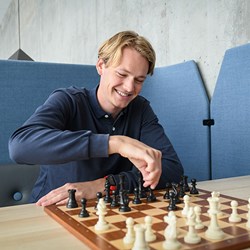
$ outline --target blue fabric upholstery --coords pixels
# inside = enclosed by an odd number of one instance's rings
[[[206,180],[210,178],[210,152],[209,131],[209,127],[203,125],[203,119],[209,119],[209,101],[199,72],[196,63],[193,61],[189,61],[184,63],[164,67],[156,68],[153,76],[146,80],[142,94],[150,100],[152,106],[179,156],[184,167],[185,173],[189,178],[195,178],[198,180]]]
[[[214,179],[228,177],[244,175],[250,175],[250,91],[250,43],[242,46],[237,47],[227,50],[222,63],[213,97],[211,103],[211,116],[215,121],[215,125],[211,127],[211,137],[212,167],[212,176]]]
[[[28,198],[38,175],[39,170],[39,166],[20,165],[14,165],[9,158],[8,145],[8,140],[10,136],[35,110],[35,109],[45,101],[50,93],[55,89],[63,87],[76,86],[84,86],[88,88],[94,87],[99,81],[99,75],[97,74],[95,66],[85,65],[80,65],[48,63],[44,63],[24,61],[12,61],[0,60],[0,87],[1,85],[0,98],[1,103],[0,108],[0,161],[0,206],[4,206],[24,204],[28,202]]]
[[[99,81],[99,75],[97,74],[95,66],[85,65],[62,64],[50,63],[44,63],[24,61],[12,61],[0,60],[0,71],[1,69],[0,80],[1,85],[0,98],[1,102],[0,109],[1,118],[0,129],[1,133],[0,134],[0,163],[10,163],[8,148],[8,140],[10,136],[35,110],[35,109],[45,101],[50,93],[55,89],[63,87],[76,86],[84,86],[88,88],[94,87]]]

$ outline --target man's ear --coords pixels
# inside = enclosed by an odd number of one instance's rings
[[[99,58],[96,64],[96,68],[99,75],[101,76],[103,72],[104,67],[105,69],[105,64],[103,60],[104,59],[101,59]]]

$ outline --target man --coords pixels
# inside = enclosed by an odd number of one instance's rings
[[[89,90],[82,88],[71,87],[54,91],[43,105],[39,107],[33,115],[25,122],[23,126],[15,131],[11,137],[9,143],[10,157],[18,163],[33,164],[40,164],[41,168],[39,176],[32,193],[31,202],[36,202],[37,205],[46,206],[54,203],[66,204],[68,196],[68,189],[76,189],[76,199],[84,198],[88,199],[96,197],[96,193],[104,190],[105,177],[110,175],[117,186],[119,185],[119,174],[125,174],[125,188],[131,191],[138,185],[138,169],[142,174],[145,187],[149,186],[153,189],[165,187],[166,182],[179,181],[183,171],[181,164],[171,144],[157,118],[152,110],[148,101],[139,95],[145,80],[148,74],[153,74],[155,63],[155,53],[150,43],[143,37],[131,31],[123,31],[110,38],[100,47],[96,65],[97,71],[100,76],[100,81],[96,88]]]

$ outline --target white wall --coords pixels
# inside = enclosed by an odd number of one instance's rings
[[[244,0],[20,0],[20,27],[21,49],[36,61],[56,62],[86,64],[95,64],[97,57],[97,48],[104,40],[118,31],[130,29],[134,30],[148,38],[155,48],[157,55],[157,66],[162,66],[174,64],[189,60],[194,60],[198,63],[209,97],[212,96],[220,67],[225,51],[229,48],[248,43],[250,39],[249,19],[250,15],[250,0]],[[17,6],[18,0],[13,0],[0,26],[0,59],[7,59],[19,48],[18,41],[18,29]]]

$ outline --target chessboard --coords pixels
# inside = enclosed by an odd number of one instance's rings
[[[146,198],[140,200],[143,202],[139,204],[128,203],[132,211],[126,212],[120,212],[118,208],[111,208],[110,204],[107,204],[107,213],[105,216],[106,221],[110,224],[110,229],[103,231],[96,231],[95,226],[98,220],[97,210],[95,208],[97,201],[93,200],[88,200],[86,208],[89,213],[89,217],[84,218],[80,218],[79,214],[81,210],[81,206],[70,209],[65,206],[61,206],[51,205],[44,208],[46,213],[49,215],[90,248],[95,250],[104,249],[116,250],[119,249],[132,249],[133,245],[129,245],[122,242],[127,230],[126,225],[126,221],[129,217],[133,218],[135,224],[144,224],[146,216],[152,216],[152,229],[157,238],[152,242],[148,243],[149,249],[160,250],[164,249],[163,244],[165,239],[164,234],[167,224],[163,218],[169,213],[168,207],[169,201],[164,198],[165,190],[155,190],[156,201],[148,202]],[[207,238],[205,234],[210,222],[210,217],[208,213],[209,205],[207,198],[211,196],[211,192],[204,190],[198,189],[199,194],[194,195],[190,195],[190,206],[199,206],[201,210],[200,218],[205,228],[196,230],[197,234],[201,237],[201,241],[196,244],[189,244],[185,243],[184,238],[188,231],[188,226],[185,218],[182,214],[184,203],[177,204],[177,210],[174,211],[177,219],[176,225],[178,234],[177,239],[181,246],[179,249],[226,249],[235,250],[250,247],[250,229],[246,228],[248,208],[248,201],[220,194],[220,207],[221,213],[217,220],[220,227],[226,236],[221,240],[211,240]],[[241,222],[233,223],[229,222],[228,218],[232,212],[231,203],[232,199],[238,202],[237,213],[241,218]],[[131,202],[134,197],[130,196]]]

